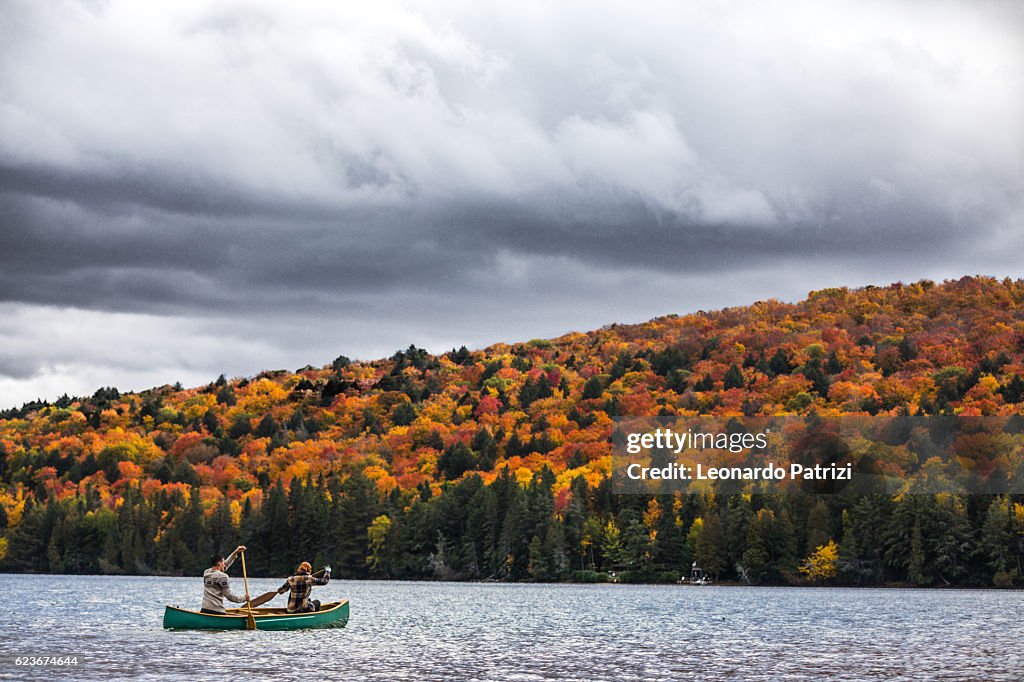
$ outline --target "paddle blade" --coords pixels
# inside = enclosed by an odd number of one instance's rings
[[[251,612],[247,615],[246,626],[246,630],[256,630],[256,622],[253,614]]]
[[[251,600],[251,606],[255,608],[264,604],[271,600],[271,599],[277,595],[277,591],[272,591],[263,594]]]

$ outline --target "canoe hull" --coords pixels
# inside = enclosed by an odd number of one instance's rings
[[[320,611],[307,613],[289,614],[282,608],[254,608],[253,612],[257,630],[284,630],[318,628],[336,628],[346,626],[349,616],[349,600],[323,604]],[[248,610],[244,609],[229,609],[226,615],[207,614],[166,605],[163,622],[163,628],[172,629],[245,630]]]

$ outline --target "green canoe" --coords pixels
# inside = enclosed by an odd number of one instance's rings
[[[349,617],[349,603],[347,599],[337,602],[324,603],[319,611],[289,614],[284,608],[252,608],[257,630],[279,630],[345,627]],[[172,629],[196,629],[245,630],[248,610],[244,608],[228,609],[226,615],[208,614],[166,605],[162,627]]]

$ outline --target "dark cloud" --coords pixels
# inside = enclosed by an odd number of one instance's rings
[[[579,204],[568,219],[549,210],[499,200],[419,210],[393,208],[337,215],[337,221],[180,215],[141,207],[130,215],[101,214],[66,205],[42,207],[32,200],[7,213],[9,223],[20,227],[0,234],[0,300],[117,311],[190,313],[248,311],[255,307],[314,308],[330,297],[378,293],[400,295],[405,290],[425,287],[452,296],[482,271],[491,270],[502,254],[565,259],[598,271],[624,270],[713,275],[770,262],[816,258],[840,265],[865,259],[901,259],[911,250],[922,263],[945,257],[951,245],[958,245],[960,233],[949,217],[929,207],[900,204],[844,217],[840,226],[795,223],[782,227],[709,225],[662,214],[636,202],[596,207]],[[499,274],[489,284],[497,293],[506,287]]]
[[[548,6],[485,9],[459,3],[422,7],[391,5],[367,14],[303,3],[283,9],[254,4],[211,9],[167,3],[48,6],[19,1],[0,8],[0,303],[11,312],[0,325],[0,403],[70,384],[158,381],[148,367],[190,376],[329,360],[338,349],[366,357],[408,344],[483,344],[770,297],[796,297],[815,287],[977,273],[1014,274],[1024,218],[1024,53],[1019,9],[1002,3],[833,2],[699,9],[655,2],[648,10]],[[138,345],[133,362],[109,360],[106,331]],[[211,338],[248,349],[234,355],[211,350]],[[69,343],[78,325],[94,330],[84,345]]]

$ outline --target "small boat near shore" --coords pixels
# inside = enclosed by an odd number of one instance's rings
[[[682,576],[677,582],[680,584],[702,586],[710,584],[713,582],[710,576],[694,561],[691,567],[691,573],[689,578]]]
[[[701,586],[712,584],[713,581],[709,577],[705,576],[700,577],[687,580],[686,578],[681,578],[678,582],[678,584],[686,585],[690,585]]]
[[[318,628],[337,628],[346,626],[349,616],[349,601],[345,599],[337,602],[322,603],[320,610],[314,612],[288,613],[285,608],[252,608],[257,630],[284,630]],[[224,615],[203,613],[169,605],[164,608],[163,628],[171,629],[245,630],[249,610],[244,608],[229,608]]]

